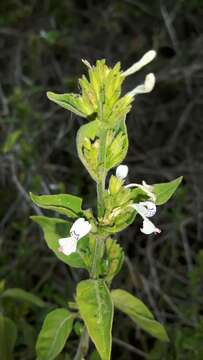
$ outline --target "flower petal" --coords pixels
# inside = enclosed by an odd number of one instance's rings
[[[156,227],[147,217],[148,211],[144,205],[141,204],[143,203],[139,203],[137,204],[135,203],[130,206],[132,207],[140,214],[143,219],[143,227],[139,230],[142,230],[140,231],[146,234],[156,233],[160,233],[162,231],[158,228],[156,228]]]
[[[145,218],[143,222],[143,227],[141,228],[140,229],[141,232],[145,234],[160,233],[161,233],[161,230],[160,229],[155,227],[155,226],[149,219]]]
[[[154,203],[150,201],[146,201],[138,203],[143,206],[144,206],[147,211],[145,216],[148,217],[153,217],[156,213],[156,207],[155,203]]]
[[[72,253],[76,251],[77,247],[77,239],[76,239],[73,237],[69,237],[67,238],[60,238],[59,241],[60,248],[59,246],[59,251],[66,255],[70,255]]]
[[[124,71],[122,75],[124,76],[128,76],[138,71],[143,67],[152,61],[156,56],[156,52],[155,50],[151,50],[144,54],[144,55],[139,61],[135,63],[129,68],[125,71]]]
[[[83,218],[78,218],[73,224],[70,230],[70,232],[71,236],[78,240],[86,235],[90,232],[91,228],[91,224]]]
[[[155,85],[156,79],[154,74],[153,73],[149,73],[145,78],[144,84],[138,85],[136,88],[126,94],[128,95],[132,97],[133,97],[138,94],[142,94],[151,92],[153,89]]]

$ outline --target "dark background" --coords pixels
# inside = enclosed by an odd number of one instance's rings
[[[148,183],[167,181],[180,175],[184,175],[184,182],[172,200],[160,209],[156,217],[156,222],[162,229],[161,236],[147,238],[141,234],[137,223],[121,234],[119,240],[127,253],[126,261],[122,271],[115,280],[114,285],[124,288],[138,295],[153,311],[157,319],[165,323],[171,339],[170,344],[162,344],[138,329],[128,318],[116,313],[114,324],[113,359],[123,359],[186,360],[192,359],[199,360],[203,358],[202,284],[203,272],[203,232],[202,217],[203,149],[202,143],[203,55],[203,0],[164,1],[118,0],[113,1],[33,0],[1,0],[0,5],[0,211],[0,278],[5,279],[7,287],[21,287],[38,295],[53,306],[64,306],[67,299],[71,299],[77,282],[87,275],[82,271],[70,269],[58,261],[48,249],[37,226],[28,217],[36,212],[28,196],[28,191],[45,194],[65,192],[84,196],[85,206],[93,206],[95,202],[95,185],[77,158],[75,143],[75,135],[83,120],[49,102],[45,91],[67,92],[78,91],[77,79],[86,70],[80,58],[87,59],[91,64],[97,59],[105,58],[110,66],[121,60],[123,70],[128,67],[153,47],[158,53],[157,59],[136,75],[131,76],[126,82],[125,91],[133,88],[143,80],[146,73],[153,71],[158,79],[155,89],[151,94],[137,97],[127,121],[130,140],[130,147],[126,162],[129,166],[129,181],[141,182],[144,178]],[[22,360],[35,359],[34,348],[35,339],[46,313],[14,302],[6,304],[3,312],[18,323],[19,334],[14,358]],[[77,336],[73,334],[61,359],[72,359],[78,342]]]

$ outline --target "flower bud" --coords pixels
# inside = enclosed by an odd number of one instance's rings
[[[126,165],[121,165],[117,167],[116,172],[116,177],[121,179],[125,179],[127,177],[128,173],[128,166]]]

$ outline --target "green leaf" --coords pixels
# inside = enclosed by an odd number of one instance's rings
[[[41,330],[39,334],[36,346],[37,358],[39,360],[50,360],[55,359],[62,350],[71,332],[73,323],[74,315],[66,309],[61,308],[54,310],[47,315],[44,322]]]
[[[22,131],[21,130],[17,130],[9,134],[8,135],[4,143],[2,148],[2,152],[5,154],[11,151],[14,146],[17,142],[21,135]]]
[[[153,187],[153,191],[156,196],[156,205],[161,205],[167,202],[172,196],[180,184],[183,178],[182,176],[179,177],[171,181],[166,183],[154,184]]]
[[[102,360],[110,360],[111,355],[112,337],[111,330],[112,332],[113,310],[113,305],[109,291],[103,280],[86,280],[79,283],[77,287],[77,292],[76,297],[79,309],[81,316],[84,321],[87,328],[90,336],[96,347],[98,352],[100,355]]]
[[[45,209],[52,210],[56,211],[67,216],[68,217],[76,218],[81,212],[82,199],[76,196],[72,195],[65,194],[49,195],[37,195],[30,193],[30,196],[33,202],[38,206]]]
[[[68,237],[69,236],[70,226],[71,228],[70,223],[64,220],[56,218],[51,218],[43,216],[31,216],[31,219],[40,225],[44,233],[44,235],[46,242],[48,246],[55,254],[60,260],[69,265],[73,267],[80,268],[85,268],[85,265],[82,259],[82,258],[78,252],[72,253],[71,255],[67,256],[58,250],[59,248],[59,244],[58,242],[60,238]]]
[[[27,302],[33,305],[40,307],[45,307],[46,305],[39,297],[31,293],[19,288],[11,288],[4,291],[1,297],[4,298],[8,298],[25,302]]]
[[[49,99],[50,100],[54,102],[60,106],[82,117],[86,117],[91,114],[86,110],[85,105],[83,102],[83,101],[82,97],[76,94],[58,94],[51,92],[47,92],[47,96]]]
[[[13,356],[12,355],[16,340],[17,336],[17,331],[15,323],[11,320],[9,318],[5,317],[1,314],[0,315],[0,355],[2,360],[12,360]]]
[[[120,289],[116,289],[111,292],[111,296],[115,306],[120,310],[129,316],[136,324],[156,338],[162,341],[169,341],[167,334],[162,324],[161,324],[155,320],[153,315],[151,312],[142,301],[125,291]]]

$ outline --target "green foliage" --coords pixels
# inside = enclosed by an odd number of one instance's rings
[[[199,326],[202,309],[201,289],[202,277],[200,267],[195,267],[188,277],[181,237],[187,240],[193,260],[201,241],[201,202],[197,191],[201,182],[200,169],[202,150],[197,146],[202,123],[198,111],[192,111],[192,121],[177,122],[177,114],[187,114],[188,89],[181,74],[190,74],[190,84],[195,84],[195,97],[199,106],[198,98],[201,93],[200,8],[203,0],[172,1],[168,4],[161,4],[161,15],[173,14],[177,15],[173,24],[181,51],[166,46],[168,40],[167,27],[156,27],[160,9],[160,2],[127,1],[103,2],[99,4],[60,0],[46,1],[43,7],[32,1],[2,0],[0,5],[1,45],[0,128],[2,144],[1,149],[1,205],[0,212],[1,274],[10,286],[24,286],[45,299],[47,305],[55,303],[65,306],[64,292],[70,298],[77,279],[85,276],[86,272],[62,268],[53,254],[44,251],[44,244],[40,241],[36,226],[26,220],[32,210],[25,194],[29,189],[38,194],[44,192],[60,193],[71,192],[87,196],[87,205],[95,207],[81,213],[96,225],[91,233],[91,237],[101,236],[103,242],[102,259],[98,258],[99,263],[97,276],[110,282],[119,267],[119,252],[115,237],[108,238],[109,234],[117,233],[134,221],[137,212],[127,212],[130,201],[137,202],[150,199],[141,189],[130,190],[131,198],[124,203],[125,192],[118,193],[122,188],[114,190],[113,179],[105,188],[116,200],[117,206],[106,196],[104,205],[109,207],[102,216],[97,217],[91,182],[86,179],[77,161],[73,163],[75,152],[73,143],[76,128],[83,123],[75,117],[86,117],[91,125],[96,118],[102,125],[100,129],[107,129],[105,169],[108,171],[123,161],[127,151],[127,132],[122,129],[126,113],[131,105],[129,96],[123,96],[128,84],[121,90],[124,77],[120,77],[120,63],[110,69],[104,61],[100,61],[94,66],[88,66],[90,75],[81,77],[79,94],[73,94],[76,90],[76,76],[80,70],[79,57],[86,54],[92,59],[104,51],[103,41],[105,36],[105,51],[108,55],[110,63],[119,55],[126,64],[141,53],[149,42],[148,24],[153,35],[153,41],[159,51],[158,64],[165,76],[159,76],[159,88],[150,104],[151,95],[137,103],[138,108],[143,105],[142,111],[138,111],[139,119],[132,113],[129,138],[134,148],[128,160],[132,167],[131,172],[139,179],[145,174],[157,178],[159,174],[171,176],[175,169],[183,171],[190,186],[181,187],[176,200],[176,207],[160,212],[164,239],[156,237],[146,239],[138,236],[132,242],[128,237],[134,233],[132,226],[128,235],[120,237],[132,260],[132,265],[147,277],[153,288],[156,271],[162,294],[167,294],[182,315],[179,323],[179,315],[153,290],[152,296],[170,324],[167,329],[172,339],[170,345],[156,341],[156,347],[160,349],[153,359],[175,360],[202,358],[202,326]],[[44,308],[37,307],[26,301],[17,301],[11,297],[1,297],[1,306],[3,313],[14,321],[18,328],[18,339],[12,359],[34,360],[33,344],[44,314]],[[87,170],[96,181],[100,180],[100,130],[91,138],[81,136],[81,148]],[[88,237],[79,241],[77,249],[86,267],[90,268],[96,249],[90,246]],[[53,91],[70,92],[62,95],[49,93],[50,98],[75,114],[70,116],[50,105],[44,95],[48,85]],[[147,354],[154,342],[146,333],[136,332],[136,347],[142,347]],[[115,324],[114,333],[125,341],[134,341],[130,335],[129,322],[125,322],[125,328]],[[58,360],[73,359],[77,341],[72,337],[69,348],[71,355],[64,352],[58,356]],[[114,357],[125,359],[129,357],[127,349],[120,347]],[[148,263],[145,254],[146,246],[149,251],[150,261],[155,256],[154,264]],[[130,287],[129,277],[124,275],[120,280]],[[132,41],[132,31],[139,35],[136,41]],[[185,143],[194,151],[185,152]],[[129,85],[139,82],[141,75]],[[91,358],[101,358],[94,352]],[[155,272],[148,277],[152,266]],[[141,159],[147,159],[144,167]],[[190,71],[191,60],[194,65]],[[195,186],[190,185],[191,178]],[[0,288],[4,292],[3,282]],[[148,248],[147,241],[151,242]]]
[[[39,297],[31,293],[19,288],[12,288],[5,290],[1,295],[0,297],[3,298],[16,300],[30,303],[31,304],[40,307],[45,307],[46,305]]]
[[[37,341],[36,347],[37,357],[38,360],[51,360],[55,359],[62,350],[72,330],[74,315],[70,313],[67,309],[56,309],[49,313],[45,319]]]
[[[113,316],[113,306],[110,294],[108,289],[103,280],[86,280],[79,283],[77,287],[77,291],[76,298],[81,316],[88,330],[88,332],[98,351],[100,355],[102,360],[110,360],[111,353],[112,335],[111,335]]]
[[[81,255],[83,255],[78,251],[68,256],[64,255],[63,253],[59,251],[59,244],[58,242],[60,238],[68,237],[70,226],[69,222],[66,221],[61,219],[55,218],[51,218],[43,216],[32,216],[31,219],[40,225],[44,233],[44,235],[46,242],[48,246],[55,254],[60,260],[69,265],[76,268],[80,267],[82,268],[86,268],[85,264]]]
[[[7,317],[0,314],[0,353],[2,360],[12,360],[13,358],[13,351],[15,344],[17,336],[17,331],[15,323]]]
[[[65,194],[49,195],[42,195],[40,196],[30,193],[30,196],[33,202],[40,207],[45,209],[57,211],[58,212],[72,218],[78,217],[81,212],[82,199],[76,196],[72,195]]]
[[[56,94],[52,92],[47,92],[47,95],[50,100],[55,102],[56,103],[60,106],[71,111],[77,115],[83,117],[85,117],[89,115],[85,108],[85,104],[84,104],[82,99],[79,95],[75,94]]]
[[[114,234],[124,229],[133,222],[137,213],[131,205],[139,199],[156,199],[156,204],[160,205],[166,202],[172,195],[181,181],[181,177],[168,183],[149,186],[143,182],[143,185],[134,185],[138,188],[134,190],[124,185],[124,180],[112,175],[109,181],[109,188],[106,190],[106,178],[109,170],[121,163],[125,157],[128,149],[128,137],[125,121],[126,115],[129,111],[135,94],[149,92],[153,84],[147,82],[121,98],[121,88],[125,75],[120,68],[120,62],[112,68],[107,66],[105,60],[98,60],[95,66],[91,66],[85,59],[83,63],[87,66],[89,78],[83,75],[79,82],[81,89],[81,94],[56,94],[52,92],[46,93],[49,99],[77,115],[82,117],[86,117],[89,123],[81,126],[77,134],[77,149],[79,158],[97,184],[97,203],[98,213],[96,217],[92,209],[83,212],[81,208],[82,199],[66,194],[38,196],[31,194],[31,198],[35,204],[43,208],[57,211],[66,216],[76,218],[87,215],[89,235],[78,243],[77,250],[68,256],[59,250],[59,239],[69,237],[74,244],[82,237],[86,225],[80,227],[69,234],[70,224],[64,220],[48,218],[43,216],[36,216],[32,217],[43,229],[46,242],[60,260],[74,267],[83,267],[89,271],[91,279],[80,282],[77,287],[76,298],[79,313],[90,336],[102,360],[110,360],[112,341],[113,304],[127,315],[140,327],[161,341],[168,341],[168,336],[163,326],[155,320],[153,315],[140,300],[122,290],[115,290],[110,294],[106,284],[110,285],[113,279],[120,270],[124,259],[124,254],[121,248],[114,239],[110,238],[108,234]],[[47,325],[42,330],[42,334],[46,338]],[[145,78],[152,79],[154,85],[154,74]],[[48,354],[41,360],[48,360]],[[84,223],[86,218],[79,220]],[[61,351],[57,351],[53,358]],[[40,333],[38,344],[40,343]]]
[[[84,125],[78,130],[77,137],[77,148],[79,157],[81,161],[86,168],[89,173],[95,181],[99,181],[100,165],[99,155],[101,144],[101,130],[104,129],[104,125],[99,122],[98,120],[94,120],[89,123]],[[128,148],[128,139],[126,127],[125,120],[119,123],[119,124],[115,130],[109,129],[107,126],[106,131],[106,148],[105,171],[107,172],[112,168],[120,164],[126,156]]]
[[[125,291],[120,289],[116,289],[111,292],[111,296],[115,306],[120,310],[129,316],[136,324],[149,333],[153,336],[157,338],[162,341],[167,341],[169,340],[166,332],[164,328],[160,323],[155,320],[153,315],[142,301]]]
[[[182,176],[181,176],[169,182],[165,183],[154,184],[153,187],[153,191],[156,196],[156,203],[157,205],[161,205],[167,202],[172,196],[180,184],[182,180]]]

